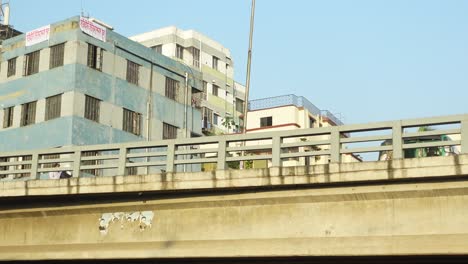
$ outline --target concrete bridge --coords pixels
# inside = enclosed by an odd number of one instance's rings
[[[54,260],[69,261],[114,261],[143,263],[158,262],[277,263],[282,262],[305,263],[374,263],[466,263],[468,254],[468,192],[467,115],[307,130],[255,135],[218,137],[175,141],[123,144],[119,146],[93,146],[1,154],[4,180],[0,182],[0,261]],[[110,168],[123,173],[131,166],[144,168],[162,162],[149,159],[157,154],[154,148],[165,145],[166,164],[182,165],[216,161],[219,168],[226,164],[223,170],[190,172],[167,169],[163,172],[138,175],[92,176],[86,171]],[[344,154],[376,151],[392,151],[391,160],[346,163],[334,160]],[[457,153],[444,156],[405,158],[405,149],[435,148],[439,150],[448,146],[458,147]],[[284,166],[284,159],[310,157],[311,154],[332,156],[331,163],[288,167]],[[229,159],[246,161],[257,158],[268,159],[269,168],[236,170],[227,169]],[[74,174],[71,179],[43,180],[39,174],[60,169],[70,169]],[[345,144],[351,142],[385,141],[392,138],[391,144],[351,148]],[[404,129],[427,125],[435,126],[444,125],[440,130],[416,132]],[[381,130],[391,134],[352,136],[357,132]],[[216,157],[206,156],[196,159],[183,156],[214,152],[218,153]],[[433,141],[434,136],[455,135],[451,141]],[[245,151],[256,155],[225,155],[231,151]],[[328,148],[307,150],[306,146],[327,144]],[[87,151],[99,151],[106,154],[91,156],[80,155]],[[84,165],[91,159],[111,161]],[[232,141],[244,140],[242,146],[230,146]],[[44,166],[51,163],[64,164],[60,168]],[[284,150],[292,146],[299,151],[292,153]],[[284,142],[292,137],[300,137],[298,141]],[[144,151],[135,153],[130,150],[145,147]],[[130,158],[144,158],[139,162],[131,162]],[[333,135],[325,139],[321,137],[329,132]],[[247,144],[253,140],[262,144]],[[208,146],[192,147],[202,143]],[[29,155],[32,159],[19,159]],[[10,175],[26,175],[17,178]]]

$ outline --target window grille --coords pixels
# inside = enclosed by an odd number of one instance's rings
[[[193,66],[198,68],[200,65],[200,50],[194,47],[192,47],[193,64]]]
[[[140,134],[141,136],[141,114],[124,108],[123,111],[123,130],[139,136]]]
[[[236,98],[236,110],[239,112],[243,113],[244,109],[244,101],[238,98]]]
[[[218,96],[218,94],[219,86],[218,86],[214,84],[212,86],[212,93],[214,96]]]
[[[218,70],[218,66],[219,58],[218,58],[214,56],[213,55],[212,62],[212,68]]]
[[[270,116],[268,117],[264,117],[260,119],[260,127],[263,127],[272,126],[272,117]]]
[[[36,107],[36,101],[32,102],[30,102],[22,105],[21,121],[20,125],[23,126],[25,126],[30,125],[35,123]]]
[[[103,53],[103,49],[96,46],[88,43],[88,44],[87,65],[91,68],[101,71],[102,69]]]
[[[166,123],[163,123],[163,139],[173,139],[177,138],[177,127]]]
[[[202,112],[203,118],[205,121],[210,123],[211,125],[213,122],[213,110],[210,109],[206,107],[203,107]]]
[[[62,95],[60,94],[58,95],[57,95],[46,98],[46,108],[45,119],[46,121],[49,120],[60,117],[61,113],[61,101]]]
[[[176,47],[176,56],[178,59],[182,59],[183,61],[183,57],[184,47],[182,46],[177,44]]]
[[[50,48],[50,60],[49,67],[50,69],[62,66],[64,65],[64,53],[65,43],[60,43],[62,44],[55,45]]]
[[[203,99],[206,100],[207,100],[207,82],[205,81],[203,81]]]
[[[33,52],[25,55],[23,76],[26,76],[38,73],[39,69],[40,50]]]
[[[175,100],[177,101],[179,85],[179,82],[175,80],[168,77],[166,77],[165,88],[165,96],[173,100]]]
[[[11,107],[5,108],[4,111],[3,128],[7,128],[12,126],[13,124],[13,118],[14,108],[13,106]]]
[[[160,54],[162,54],[162,45],[155,45],[157,46],[153,46],[152,49],[156,52]]]
[[[92,120],[98,122],[99,122],[100,108],[100,104],[101,100],[98,99],[90,96],[86,95],[85,102],[85,110],[84,117],[90,120]]]
[[[140,65],[129,60],[127,60],[127,65],[126,80],[129,82],[133,84],[138,85],[139,77],[139,67]]]
[[[17,57],[11,59],[9,59],[8,62],[7,77],[14,76],[16,73],[16,65]]]

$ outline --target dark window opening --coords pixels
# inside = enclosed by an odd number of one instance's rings
[[[139,136],[140,134],[141,136],[141,114],[124,108],[123,111],[123,130]]]
[[[127,60],[127,65],[126,80],[131,83],[137,85],[138,85],[139,77],[139,67],[140,65],[129,60]]]
[[[175,80],[168,77],[166,77],[165,88],[165,96],[173,100],[177,101],[178,94],[179,82]]]
[[[184,47],[180,45],[176,45],[176,56],[178,59],[182,59],[183,60]]]
[[[101,71],[102,69],[103,53],[103,49],[96,46],[88,43],[87,65],[88,66],[91,68]]]
[[[22,105],[21,121],[20,125],[23,126],[25,126],[30,125],[35,123],[36,107],[36,101],[32,102],[30,102]]]
[[[177,138],[177,127],[166,123],[163,123],[163,139],[173,139]]]
[[[271,117],[266,117],[260,118],[260,127],[263,127],[272,126],[272,117],[270,116]]]
[[[16,73],[16,65],[17,57],[16,57],[14,58],[13,58],[9,60],[8,61],[7,77],[14,76]]]
[[[26,76],[34,74],[39,72],[39,66],[40,54],[39,50],[25,55],[24,66],[24,70],[23,75]]]
[[[90,96],[86,95],[85,102],[85,109],[84,118],[98,122],[99,122],[100,108],[100,104],[101,100],[98,99]]]
[[[11,107],[5,108],[4,111],[3,128],[7,128],[12,126],[13,124],[13,118],[14,108],[13,106]]]
[[[55,45],[50,48],[50,58],[49,67],[50,69],[62,66],[64,65],[64,53],[65,43],[60,43],[62,44]]]
[[[60,94],[61,95],[57,95],[46,98],[46,108],[45,119],[46,121],[49,120],[60,117],[61,113],[61,99],[62,95]]]

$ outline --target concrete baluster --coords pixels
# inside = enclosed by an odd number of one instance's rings
[[[392,144],[393,154],[392,159],[402,159],[403,157],[403,152],[402,127],[401,121],[395,121],[393,126],[392,129]]]

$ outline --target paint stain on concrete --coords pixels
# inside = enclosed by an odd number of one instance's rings
[[[99,230],[102,235],[106,235],[109,231],[110,226],[115,224],[119,224],[122,230],[128,226],[132,227],[131,223],[138,223],[138,227],[140,231],[144,231],[148,228],[151,228],[154,216],[154,212],[150,211],[143,211],[139,212],[121,212],[107,213],[103,213],[99,219]]]

